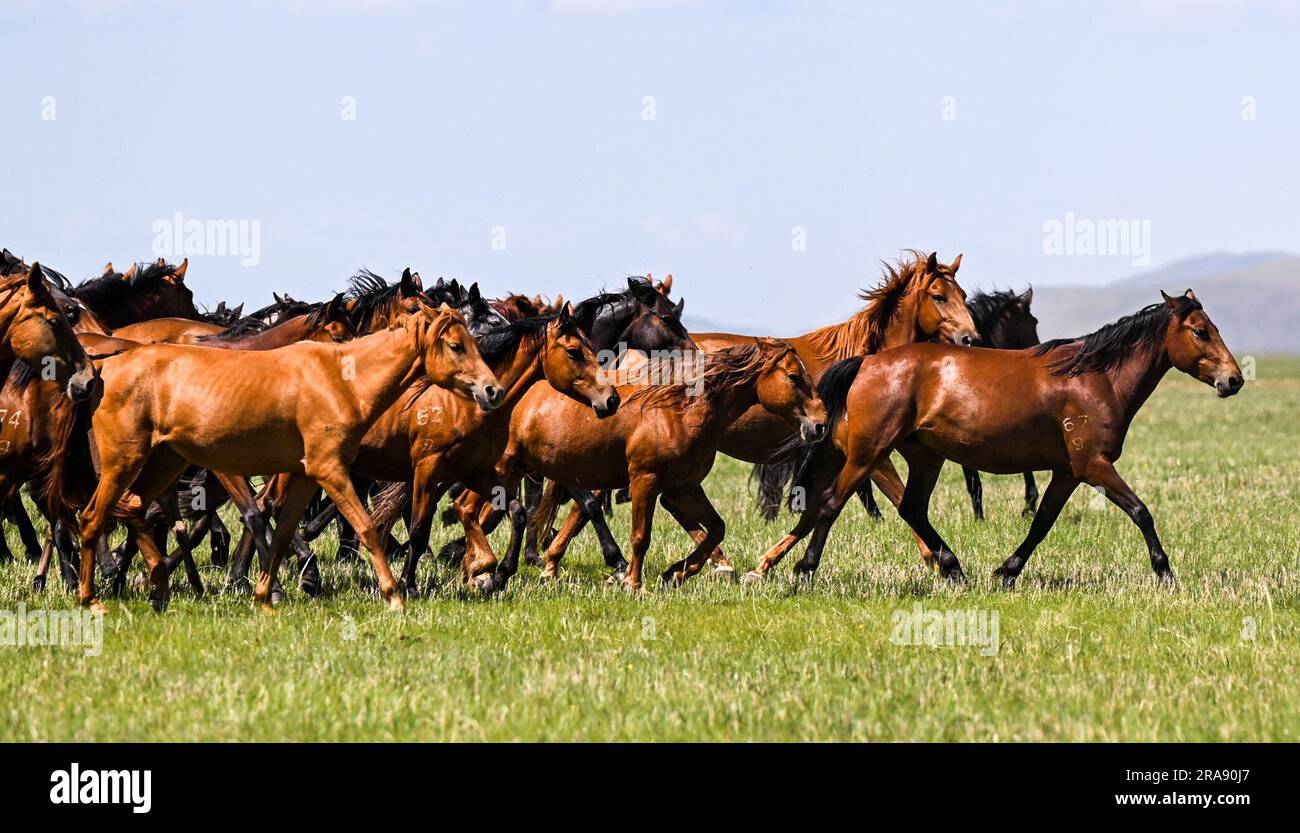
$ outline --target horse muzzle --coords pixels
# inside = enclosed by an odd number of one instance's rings
[[[75,402],[84,402],[90,399],[94,393],[100,377],[95,373],[93,365],[89,365],[84,369],[78,372],[69,378],[65,391],[69,399]]]
[[[815,443],[819,442],[825,438],[827,434],[827,425],[824,421],[816,422],[804,420],[800,424],[800,435],[802,440],[806,443]]]
[[[487,411],[493,410],[503,403],[506,395],[505,390],[497,385],[489,384],[487,385],[475,385],[473,391],[473,398],[482,410]]]
[[[618,409],[621,403],[621,399],[618,393],[614,392],[602,403],[593,402],[592,405],[593,410],[599,419],[603,419],[614,414]]]
[[[1227,398],[1236,394],[1241,390],[1244,385],[1244,381],[1242,377],[1234,374],[1215,381],[1215,387],[1220,398]]]

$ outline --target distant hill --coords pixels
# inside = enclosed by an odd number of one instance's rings
[[[1158,300],[1160,288],[1172,294],[1192,287],[1221,331],[1226,343],[1237,353],[1300,353],[1300,257],[1280,252],[1255,252],[1240,254],[1216,253],[1177,262],[1100,287],[1035,287],[1033,306],[1042,339],[1080,335]]]

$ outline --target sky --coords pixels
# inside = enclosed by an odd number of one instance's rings
[[[963,258],[959,278],[969,287],[1100,283],[1208,251],[1300,250],[1300,5],[1280,0],[1101,0],[1085,3],[690,2],[686,0],[522,0],[478,3],[359,0],[173,1],[0,2],[0,173],[0,244],[80,279],[186,242],[174,221],[199,225],[187,280],[201,302],[269,303],[272,289],[306,299],[325,299],[362,265],[395,278],[408,264],[425,276],[477,280],[489,296],[513,290],[582,298],[631,274],[673,275],[690,316],[781,336],[843,319],[860,305],[854,293],[877,280],[881,261],[912,247]],[[1082,240],[1091,224],[1132,231],[1093,250]],[[242,229],[244,252],[226,251],[206,235]]]

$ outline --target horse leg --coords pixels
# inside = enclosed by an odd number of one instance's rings
[[[1084,479],[1088,484],[1100,488],[1108,499],[1123,510],[1140,530],[1148,547],[1152,568],[1161,581],[1167,584],[1174,583],[1174,575],[1170,567],[1168,558],[1156,533],[1153,517],[1148,509],[1118,473],[1109,460],[1099,458],[1086,467]]]
[[[338,509],[333,503],[326,500],[325,506],[310,519],[303,529],[303,537],[308,542],[314,541],[338,516]]]
[[[523,503],[516,494],[509,500],[506,512],[511,524],[511,532],[505,557],[498,568],[494,577],[494,584],[498,590],[503,590],[511,577],[517,572],[518,564],[522,543],[528,520],[527,511]]]
[[[590,521],[599,541],[605,563],[613,572],[615,578],[621,578],[627,567],[627,563],[623,557],[621,550],[608,526],[604,503],[609,493],[605,491],[570,490],[570,494],[574,497],[582,511]]]
[[[21,496],[16,494],[13,505],[13,520],[18,529],[20,540],[24,548],[26,557],[29,562],[34,562],[40,557],[42,546],[36,531],[23,503]]]
[[[691,536],[696,546],[686,558],[671,565],[662,575],[664,584],[679,585],[696,574],[725,537],[725,523],[709,500],[702,486],[697,484],[690,488],[670,495],[666,493],[660,498],[664,506]]]
[[[632,501],[631,559],[623,580],[624,588],[633,591],[640,591],[642,587],[642,570],[645,556],[651,543],[653,520],[658,492],[657,478],[650,474],[639,474],[633,478],[630,486]]]
[[[743,578],[747,583],[763,579],[799,541],[815,530],[819,520],[821,510],[833,495],[831,491],[836,483],[844,464],[844,458],[828,448],[810,463],[813,467],[807,487],[797,483],[792,489],[799,488],[804,490],[801,494],[804,501],[803,507],[796,506],[801,513],[793,529],[763,555],[754,569],[745,574]],[[808,493],[824,497],[818,509],[813,509],[807,498]],[[792,491],[792,498],[800,494]]]
[[[1012,588],[1030,556],[1052,527],[1061,511],[1080,482],[1070,471],[1061,469],[1054,471],[1041,503],[1035,514],[1027,536],[1008,559],[994,571],[994,577],[1001,577],[1004,588]]]
[[[377,577],[380,592],[390,609],[399,610],[404,608],[403,598],[386,559],[383,545],[362,502],[353,487],[353,482],[340,462],[336,467],[326,467],[324,471],[314,471],[312,475],[338,507],[342,516],[352,527],[366,548]],[[296,528],[297,522],[312,494],[310,490],[306,490],[294,514],[293,525],[289,530]],[[286,545],[290,538],[288,532],[285,536]]]
[[[858,490],[857,495],[871,518],[878,521],[884,518],[874,496],[874,491],[868,478]]]
[[[910,441],[897,446],[899,451],[908,463],[909,473],[903,497],[898,509],[900,515],[934,554],[931,564],[940,576],[954,582],[965,582],[965,577],[958,559],[931,524],[928,515],[929,503],[945,460],[941,456],[918,442]]]
[[[697,543],[705,538],[707,534],[707,527],[701,522],[699,514],[692,512],[688,509],[684,509],[666,494],[661,497],[661,502],[678,523]],[[713,564],[714,570],[713,575],[734,578],[734,569],[723,553],[719,546],[715,546],[708,558]]]
[[[457,501],[456,505],[465,535],[465,552],[461,564],[462,580],[467,584],[474,583],[485,595],[497,591],[496,580],[498,561],[491,549],[482,520],[494,516],[482,510],[495,508],[484,496],[495,493],[503,485],[493,476],[466,481],[470,492]],[[468,494],[476,495],[474,499],[469,499]]]
[[[99,482],[88,505],[80,516],[81,558],[79,575],[78,600],[81,605],[101,613],[107,612],[103,604],[96,599],[93,587],[96,547],[99,537],[106,532],[111,513],[121,496],[135,479],[146,462],[150,450],[146,448],[122,449],[112,457],[103,461]]]
[[[870,475],[872,480],[896,509],[900,506],[904,491],[904,485],[887,454]],[[935,553],[913,529],[913,536],[917,543],[923,561],[927,567],[932,567],[934,563]]]
[[[264,572],[269,569],[271,536],[265,516],[250,483],[247,478],[214,472],[218,480],[240,512],[243,521],[251,537],[251,546],[256,549]],[[232,582],[247,576],[249,554],[241,540],[241,547],[231,565]],[[278,580],[272,579],[272,603],[284,598],[284,591]]]
[[[317,492],[317,484],[310,479],[299,475],[288,475],[280,490],[280,508],[269,548],[269,559],[267,568],[260,577],[254,589],[254,602],[265,612],[273,612],[274,590],[277,584],[276,577],[280,562],[289,548],[292,536],[302,515],[311,499]],[[340,479],[350,487],[350,482],[344,477]]]
[[[544,564],[541,575],[542,578],[555,578],[558,573],[559,563],[566,551],[570,543],[587,523],[588,517],[576,504],[571,510],[565,521],[546,547],[544,558]],[[623,573],[625,578],[626,564],[623,564]],[[562,488],[558,484],[554,484],[554,488]]]
[[[432,456],[418,459],[413,474],[410,503],[411,511],[408,529],[407,556],[402,571],[402,587],[409,596],[418,594],[417,579],[418,563],[428,546],[433,518],[440,494],[436,489],[437,483],[433,481],[436,458]]]
[[[976,519],[981,520],[985,519],[982,497],[982,483],[978,470],[968,467],[962,467],[967,489],[971,499],[973,509]]]
[[[1025,507],[1022,512],[1022,516],[1027,517],[1034,517],[1039,494],[1033,472],[1024,472],[1025,488]]]

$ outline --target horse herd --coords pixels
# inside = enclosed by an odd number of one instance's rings
[[[123,593],[135,554],[143,556],[150,603],[163,610],[178,565],[198,594],[204,591],[192,550],[206,534],[215,564],[228,567],[231,584],[246,587],[254,552],[262,565],[252,596],[264,610],[283,596],[277,569],[292,550],[301,589],[315,596],[322,583],[311,543],[332,521],[340,524],[340,559],[365,548],[389,607],[420,591],[416,572],[444,495],[464,535],[441,548],[468,586],[490,594],[506,587],[523,557],[554,578],[567,545],[590,522],[614,579],[640,591],[656,506],[661,505],[694,541],[689,553],[662,573],[664,583],[678,584],[705,568],[735,575],[721,547],[726,527],[703,487],[718,452],[755,464],[763,512],[773,520],[786,493],[799,521],[743,578],[760,580],[804,537],[812,535],[796,574],[816,571],[832,524],[855,493],[877,517],[873,481],[912,529],[924,562],[947,580],[964,580],[960,561],[929,521],[929,501],[945,459],[963,465],[975,513],[983,517],[979,472],[1024,474],[1030,532],[996,573],[1010,588],[1080,482],[1099,488],[1139,526],[1158,577],[1173,579],[1150,512],[1114,468],[1131,420],[1171,366],[1215,387],[1222,398],[1241,390],[1242,372],[1193,292],[1168,297],[1083,337],[1038,343],[1031,291],[966,295],[956,278],[960,263],[913,251],[891,266],[850,319],[790,339],[686,331],[682,301],[671,301],[672,279],[629,278],[625,289],[570,303],[515,294],[491,300],[455,281],[427,285],[409,269],[392,283],[365,270],[328,301],[306,304],[285,296],[246,316],[241,308],[200,312],[186,283],[188,263],[145,262],[73,285],[59,273],[4,251],[0,264],[0,358],[6,365],[0,400],[0,505],[37,566],[38,590],[56,554],[63,581],[96,611],[95,571]],[[615,495],[631,503],[631,541],[626,560],[606,521]],[[43,546],[18,496],[24,484],[50,527]],[[245,526],[236,548],[217,510],[230,500]],[[504,519],[510,541],[499,559],[486,537]],[[1032,471],[1052,472],[1039,504]],[[905,484],[889,459],[894,451],[908,462]],[[120,523],[127,539],[113,550],[107,536]],[[400,518],[409,533],[404,546],[392,534]],[[405,551],[399,578],[388,565]],[[0,558],[13,558],[0,534]]]

